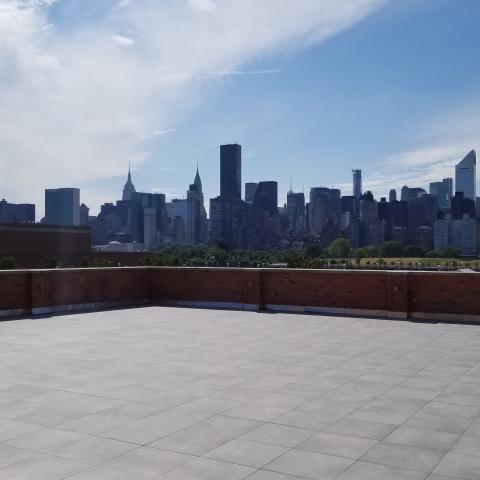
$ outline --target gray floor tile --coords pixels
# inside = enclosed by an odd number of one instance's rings
[[[28,458],[30,458],[38,455],[38,453],[14,447],[6,445],[0,444],[0,469],[19,462]]]
[[[474,435],[465,433],[455,444],[451,450],[453,454],[454,453],[464,454],[467,455],[480,456],[480,435]]]
[[[432,473],[445,475],[466,480],[478,480],[480,477],[480,457],[476,456],[471,456],[448,452]]]
[[[265,467],[265,469],[296,476],[302,477],[313,480],[328,480],[337,478],[338,475],[352,464],[354,460],[312,452],[303,451],[293,449],[281,456]]]
[[[127,442],[145,445],[197,423],[211,416],[210,415],[185,409],[171,409],[157,414],[156,414],[109,431],[103,432],[101,436]]]
[[[264,470],[259,470],[246,478],[249,480],[304,480],[300,477],[298,477],[270,471]]]
[[[337,477],[337,480],[425,480],[425,473],[402,469],[389,466],[371,463],[363,461],[357,462]]]
[[[180,467],[161,477],[159,480],[242,480],[246,478],[255,471],[255,468],[223,462],[206,458],[198,458]]]
[[[444,452],[416,447],[402,445],[398,445],[382,442],[376,446],[363,456],[362,460],[375,463],[406,469],[429,473],[436,465],[444,455]]]
[[[0,419],[0,442],[9,440],[25,435],[29,433],[34,432],[43,428],[42,426],[13,420]]]
[[[208,452],[254,428],[259,424],[256,421],[222,416],[215,416],[152,443],[148,445],[152,447],[200,456]]]
[[[296,447],[297,449],[310,451],[354,459],[358,459],[376,445],[378,441],[362,438],[336,434],[327,432],[321,432]]]
[[[217,460],[243,465],[257,468],[261,468],[286,452],[288,448],[275,445],[263,444],[256,442],[237,439],[229,442],[205,454],[206,457]]]
[[[443,432],[438,432],[430,430],[424,430],[405,426],[401,426],[387,437],[384,441],[391,443],[417,447],[444,451],[448,451],[452,446],[460,437],[461,435]]]
[[[88,465],[48,455],[40,455],[14,464],[4,468],[0,469],[0,478],[3,480],[61,480],[88,468]]]
[[[312,430],[277,424],[269,423],[265,423],[243,435],[239,438],[246,440],[292,448],[295,447],[309,438],[315,435],[316,431]]]
[[[88,464],[95,465],[106,462],[111,459],[126,453],[139,447],[134,444],[122,442],[105,438],[92,436],[71,444],[59,448],[51,452],[53,455]]]
[[[410,427],[420,429],[442,432],[457,434],[463,434],[469,426],[471,422],[470,419],[458,417],[448,417],[435,415],[431,415],[423,413],[418,413],[407,420],[404,425]]]
[[[110,470],[117,470],[121,472],[135,476],[152,479],[160,476],[196,458],[191,456],[174,452],[162,451],[157,449],[146,447],[142,447],[117,457],[103,465]]]
[[[58,448],[66,446],[87,438],[87,436],[77,433],[58,429],[48,428],[41,428],[43,429],[13,439],[6,442],[9,445],[42,453],[48,453]]]
[[[68,480],[144,480],[146,477],[133,476],[132,474],[110,469],[102,465],[99,466],[91,467],[89,469],[68,477]]]
[[[382,440],[398,427],[398,425],[359,419],[351,417],[346,417],[324,429],[329,432],[366,438],[377,440]]]

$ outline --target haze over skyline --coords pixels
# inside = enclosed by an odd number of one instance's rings
[[[397,3],[391,0],[262,0],[164,0],[110,1],[84,0],[4,0],[0,6],[0,146],[0,195],[11,201],[37,203],[41,214],[44,187],[79,186],[83,199],[96,213],[101,203],[119,198],[130,161],[137,190],[165,192],[169,198],[183,197],[199,163],[206,200],[219,194],[218,145],[237,141],[244,146],[243,181],[278,180],[280,202],[284,201],[292,176],[294,189],[333,185],[347,194],[351,192],[351,168],[362,168],[364,189],[372,189],[377,197],[403,185],[425,187],[429,182],[454,176],[454,165],[480,143],[480,65],[478,59],[480,6],[476,0],[405,0]]]

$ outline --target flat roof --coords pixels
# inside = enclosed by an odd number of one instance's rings
[[[480,478],[480,325],[413,323],[404,321],[157,307],[146,307],[0,322],[0,479],[143,480],[238,480],[279,480],[460,479],[471,480]]]

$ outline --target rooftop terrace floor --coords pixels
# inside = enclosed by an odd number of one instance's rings
[[[480,325],[429,324],[350,318],[151,307],[0,322],[0,479],[11,480],[142,480],[146,479],[177,480],[277,480],[314,479],[362,480],[480,479]]]

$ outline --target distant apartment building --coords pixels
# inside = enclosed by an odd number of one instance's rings
[[[8,203],[4,198],[0,203],[0,223],[35,223],[35,204],[20,204]]]
[[[476,256],[478,253],[478,227],[476,219],[472,218],[468,215],[464,215],[462,219],[454,220],[449,216],[443,219],[437,220],[434,226],[434,249],[440,251],[450,246],[460,249],[462,255],[467,256]]]

